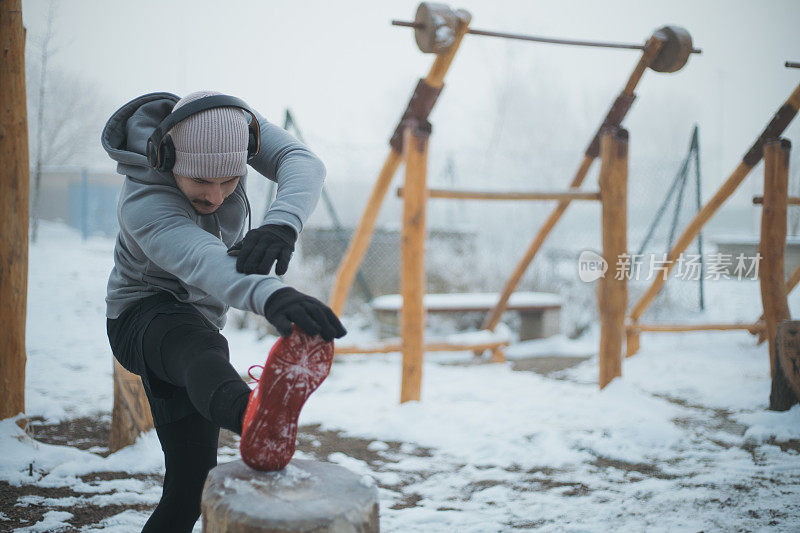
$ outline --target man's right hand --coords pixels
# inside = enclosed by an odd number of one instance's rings
[[[324,340],[329,342],[336,338],[343,337],[347,332],[333,311],[326,305],[317,299],[302,293],[290,287],[284,287],[274,292],[268,299],[265,305],[264,316],[278,331],[282,336],[286,337],[290,335],[293,323],[308,335],[321,335]]]

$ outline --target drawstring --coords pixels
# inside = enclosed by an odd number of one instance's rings
[[[245,201],[246,213],[248,221],[248,233],[252,228],[252,219],[251,206],[244,187],[242,187],[243,196]],[[216,212],[214,212],[213,215],[217,225],[218,229],[218,235],[220,240],[224,242],[221,226],[218,216]],[[237,245],[235,243],[234,247]]]
[[[248,370],[248,376],[253,380],[247,383],[249,385],[253,383],[258,383],[260,376],[259,374],[259,378],[257,378],[252,375],[252,370],[255,368],[260,368],[263,374],[264,365],[260,365],[256,364],[255,365],[251,365]]]
[[[216,212],[214,212],[213,215],[216,223],[218,227],[218,233],[220,240],[224,242],[223,239],[220,221]]]
[[[246,209],[248,220],[248,232],[252,229],[252,225],[251,206],[248,197],[244,188],[244,186],[242,189],[246,205]]]

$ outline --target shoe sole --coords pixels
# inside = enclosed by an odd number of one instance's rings
[[[308,336],[295,326],[289,338],[280,337],[271,350],[257,386],[257,410],[241,437],[240,448],[243,461],[252,468],[259,470],[280,470],[288,464],[294,453],[300,411],[310,394],[315,391],[329,374],[333,358],[333,343],[324,341],[320,336]]]

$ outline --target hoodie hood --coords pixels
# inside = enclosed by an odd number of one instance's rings
[[[158,92],[143,95],[132,100],[121,107],[109,118],[101,134],[101,144],[111,158],[117,162],[117,172],[142,182],[156,184],[176,186],[171,172],[161,172],[150,167],[146,155],[146,147],[148,139],[160,122],[171,113],[174,106],[180,98],[172,93]]]
[[[245,236],[248,209],[245,175],[239,181],[237,187],[213,214],[199,215],[176,185],[171,171],[161,172],[150,167],[146,157],[146,142],[156,127],[174,108],[180,98],[172,93],[159,92],[142,95],[119,108],[108,120],[101,135],[101,144],[117,165],[117,171],[125,176],[119,196],[117,214],[120,227],[114,250],[114,267],[109,277],[106,301],[108,318],[117,318],[132,305],[160,292],[170,292],[181,302],[192,304],[214,327],[223,328],[227,309],[231,306],[263,315],[267,300],[274,291],[287,286],[276,277],[241,273],[236,270],[236,259],[227,254],[227,249]],[[319,199],[325,175],[325,166],[310,150],[284,130],[255,112],[260,129],[260,150],[248,164],[263,176],[278,183],[277,194],[262,223],[287,225],[299,234]]]

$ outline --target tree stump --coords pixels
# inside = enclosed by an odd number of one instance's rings
[[[366,476],[362,477],[338,465],[311,460],[293,459],[285,469],[272,472],[262,472],[251,469],[240,460],[222,464],[210,470],[204,486],[202,498],[203,533],[273,532],[370,533],[379,531],[378,504],[378,490],[373,480]]]
[[[772,374],[773,382],[770,397],[770,410],[784,411],[789,409],[795,404],[800,403],[800,321],[785,320],[777,325],[776,354],[776,359]]]
[[[139,376],[129,372],[114,358],[114,399],[111,428],[109,438],[109,449],[112,453],[126,446],[133,444],[140,434],[153,428],[152,415],[141,380]]]

